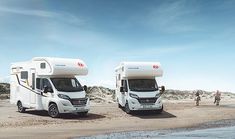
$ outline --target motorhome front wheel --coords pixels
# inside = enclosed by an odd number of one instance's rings
[[[56,104],[52,103],[52,105],[51,103],[48,110],[48,114],[53,118],[55,118],[59,117],[59,113],[58,108]]]
[[[131,112],[131,110],[130,110],[128,102],[125,104],[125,112],[128,114],[132,113]]]
[[[162,114],[164,107],[163,109],[163,104],[161,109],[156,112],[160,114],[161,112]]]

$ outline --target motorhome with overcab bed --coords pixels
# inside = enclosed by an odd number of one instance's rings
[[[119,108],[124,108],[126,112],[127,113],[131,113],[132,111],[147,110],[155,110],[160,113],[163,111],[163,106],[162,102],[161,97],[165,90],[164,86],[159,87],[155,79],[156,77],[160,77],[163,75],[163,71],[159,62],[121,62],[119,66],[115,69],[116,77],[116,91],[115,89],[116,98]]]
[[[82,60],[78,59],[55,58],[47,57],[36,57],[31,60],[24,62],[13,63],[10,68],[11,78],[10,83],[11,87],[10,96],[10,103],[18,105],[18,112],[23,112],[27,109],[46,110],[51,117],[58,117],[62,113],[77,113],[81,115],[86,115],[90,108],[89,99],[86,95],[86,91],[87,87],[81,85],[76,76],[83,76],[88,74],[88,69],[86,65]]]

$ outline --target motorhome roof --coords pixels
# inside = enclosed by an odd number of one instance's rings
[[[78,59],[62,58],[48,57],[36,57],[29,61],[23,62],[13,63],[12,67],[14,66],[21,67],[21,66],[25,67],[29,67],[30,63],[32,67],[30,68],[35,68],[37,72],[38,75],[87,75],[88,73],[88,69],[86,64],[82,60]],[[43,69],[41,66],[42,62],[44,64]]]
[[[66,60],[68,61],[75,60],[77,61],[78,60],[84,63],[82,60],[78,59],[66,58],[52,57],[36,57],[32,58],[32,61],[39,61],[44,60],[51,61],[55,61],[60,62]]]
[[[33,61],[45,61],[48,65],[49,63],[50,69],[51,67],[51,72],[47,73],[46,74],[48,75],[86,75],[88,74],[88,70],[87,66],[84,61],[83,61],[80,59],[62,58],[48,57],[36,57],[31,60]],[[41,72],[43,74],[44,74],[46,73]]]
[[[119,66],[115,69],[117,73],[119,69],[120,71],[121,69],[122,76],[125,77],[161,77],[163,74],[163,70],[162,70],[160,62],[121,62]]]

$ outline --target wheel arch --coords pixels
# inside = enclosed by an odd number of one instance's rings
[[[56,104],[58,108],[58,106],[57,103],[53,101],[49,101],[48,105],[48,109],[51,104]]]

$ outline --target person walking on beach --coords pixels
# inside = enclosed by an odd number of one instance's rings
[[[196,102],[196,106],[199,106],[199,101],[201,101],[200,94],[198,90],[195,95],[196,96],[195,100]]]
[[[215,94],[215,96],[214,105],[216,102],[217,107],[218,106],[221,99],[221,94],[219,90],[217,90]]]

